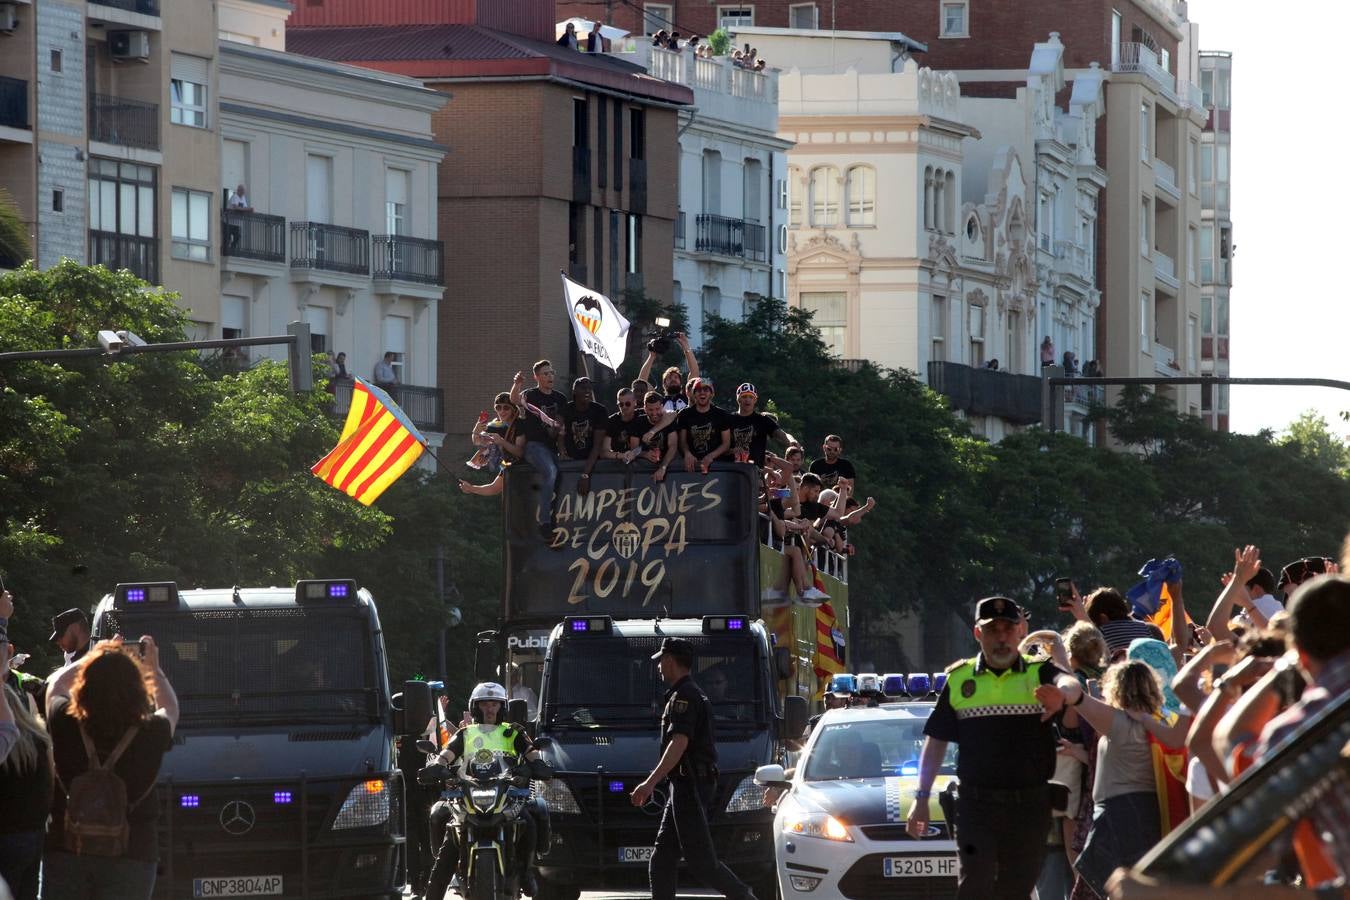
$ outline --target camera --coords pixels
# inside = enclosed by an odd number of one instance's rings
[[[670,342],[675,333],[671,328],[671,320],[666,317],[656,317],[654,321],[656,327],[649,337],[646,347],[650,351],[658,355],[662,355],[670,349]]]

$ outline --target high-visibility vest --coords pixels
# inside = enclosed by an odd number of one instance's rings
[[[987,671],[977,674],[975,667],[978,658],[967,659],[949,671],[947,685],[949,701],[959,720],[991,716],[1024,715],[1043,715],[1044,709],[1034,695],[1040,684],[1040,669],[1043,663],[1023,656],[1024,667],[1021,672],[1011,669],[999,674]]]
[[[485,731],[480,725],[470,725],[464,731],[464,757],[466,762],[486,761],[482,754],[490,754],[494,757],[516,756],[515,744],[518,732],[510,725],[498,724]]]

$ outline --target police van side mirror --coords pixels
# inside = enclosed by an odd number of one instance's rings
[[[404,734],[421,732],[433,715],[432,691],[430,685],[423,681],[407,681],[404,685],[403,697],[404,721]]]
[[[792,673],[792,665],[791,652],[788,647],[776,647],[773,651],[773,655],[776,673],[778,680],[784,680],[790,678]]]
[[[784,698],[784,733],[780,736],[786,739],[794,739],[800,736],[805,730],[809,716],[809,707],[806,699],[795,694]]]
[[[519,726],[523,726],[526,723],[528,714],[528,704],[526,700],[518,698],[509,700],[507,706],[507,721]]]

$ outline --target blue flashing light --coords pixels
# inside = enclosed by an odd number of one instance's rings
[[[569,616],[564,619],[566,631],[577,634],[589,633],[594,634],[609,634],[612,629],[612,619],[607,616]]]
[[[744,631],[749,629],[749,618],[742,616],[705,616],[702,620],[702,632],[706,634]]]
[[[934,676],[934,691],[940,693],[944,688],[947,682],[947,673],[936,673]]]
[[[900,767],[900,776],[917,776],[918,774],[919,768],[916,762],[907,762]]]
[[[287,805],[292,803],[293,797],[292,792],[288,791],[274,791],[273,798],[274,804],[281,805]]]
[[[728,620],[727,625],[728,630],[743,630],[746,626],[746,621],[742,618],[733,618]]]
[[[907,680],[908,692],[912,695],[925,695],[929,693],[931,689],[931,678],[926,674],[910,674]]]
[[[119,608],[125,608],[132,605],[149,604],[174,603],[178,600],[177,585],[173,582],[143,583],[123,583],[116,585],[114,592],[114,605]]]
[[[897,696],[906,693],[906,685],[904,674],[893,673],[884,675],[882,685],[882,691],[889,696]]]
[[[345,583],[337,583],[328,586],[328,593],[330,598],[346,598],[349,594],[349,585]]]
[[[855,693],[857,689],[857,685],[856,676],[852,674],[836,674],[832,680],[830,686],[830,690],[834,691],[850,693]]]
[[[146,590],[143,588],[129,588],[126,592],[126,599],[128,603],[140,603],[145,601],[146,597]]]
[[[611,781],[608,785],[609,792],[614,793],[623,793],[625,789],[625,784],[621,781]]]
[[[571,630],[574,632],[587,632],[589,629],[589,622],[585,619],[573,619],[571,622]]]
[[[297,603],[331,601],[355,602],[357,585],[353,579],[313,579],[298,581],[295,586],[295,598]]]
[[[184,794],[180,796],[180,808],[199,808],[200,804],[200,796],[195,794]]]

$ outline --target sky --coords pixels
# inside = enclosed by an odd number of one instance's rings
[[[1350,30],[1350,4],[1317,3],[1316,28],[1291,30],[1275,27],[1268,4],[1227,0],[1189,0],[1189,18],[1200,25],[1200,50],[1233,52],[1232,105],[1232,215],[1234,251],[1230,317],[1232,377],[1319,377],[1350,380],[1350,306],[1337,277],[1336,261],[1350,253],[1337,223],[1350,187],[1341,177],[1347,149],[1341,141],[1334,87],[1342,82],[1345,36]],[[1350,409],[1350,391],[1327,388],[1233,386],[1230,390],[1231,430],[1252,434],[1266,427],[1279,433],[1304,410],[1312,409],[1324,417],[1334,431],[1350,438],[1350,425],[1339,414]]]

